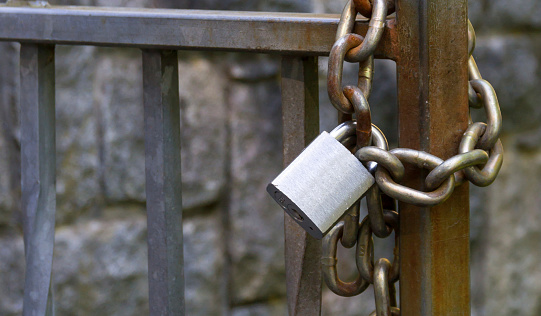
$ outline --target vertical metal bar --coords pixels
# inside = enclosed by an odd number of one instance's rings
[[[301,152],[319,133],[318,61],[317,57],[294,57],[284,56],[282,60],[281,75],[283,130],[284,162],[285,167],[292,162]],[[294,221],[286,214],[285,219],[285,257],[287,285],[288,306],[289,316],[309,316],[320,315],[321,305],[321,271],[320,267],[321,249],[321,242],[311,237]]]
[[[461,136],[468,124],[467,56],[467,0],[397,0],[398,39],[400,54],[398,59],[399,139],[401,147],[419,149],[436,155],[444,159],[456,154]],[[453,196],[443,204],[433,208],[422,208],[400,203],[400,221],[401,239],[400,246],[401,268],[400,287],[402,316],[434,315],[470,315],[469,246],[469,201],[468,184],[455,189]],[[422,180],[426,173],[408,170],[406,183],[422,189]]]
[[[52,276],[55,224],[56,194],[56,164],[55,141],[55,75],[54,46],[49,46],[29,44],[22,44],[20,52],[20,76],[21,82],[20,93],[21,115],[21,161],[22,205],[26,268],[23,307],[23,315],[54,315]]]
[[[143,50],[143,68],[145,132],[146,186],[148,237],[149,299],[150,315],[184,315],[185,310],[184,299],[183,241],[182,228],[181,173],[180,140],[180,115],[178,69],[177,51]]]

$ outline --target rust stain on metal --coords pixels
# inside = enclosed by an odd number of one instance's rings
[[[399,113],[399,137],[400,147],[423,150],[444,159],[457,154],[460,137],[468,125],[467,20],[467,0],[397,0],[397,16],[398,30],[394,48],[397,54]],[[443,204],[430,208],[422,208],[400,203],[401,239],[401,280],[400,284],[401,302],[401,312],[402,316],[435,315],[469,315],[469,205],[468,184],[456,188],[454,194]],[[404,184],[423,189],[423,180],[427,173],[408,166]]]
[[[284,163],[285,167],[294,160],[302,151],[319,133],[318,65],[317,57],[295,57],[285,56],[282,60],[282,105],[283,127]],[[319,315],[321,307],[321,283],[322,279],[320,266],[321,252],[321,241],[315,239],[310,236],[289,216],[285,214],[285,251],[288,306],[289,316]]]
[[[399,55],[398,46],[397,23],[395,18],[388,18],[386,22],[384,31],[380,42],[374,53],[374,57],[380,59],[388,59],[396,61]],[[368,27],[368,23],[364,20],[358,20],[355,25],[354,32],[357,34],[363,35],[367,33]]]
[[[370,18],[372,14],[373,4],[373,0],[353,0],[354,4],[356,10],[365,17]],[[388,13],[387,14],[389,15],[395,12],[395,1],[393,0],[387,0]]]

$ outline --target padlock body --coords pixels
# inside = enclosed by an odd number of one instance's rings
[[[328,232],[354,203],[361,198],[374,183],[374,178],[354,155],[333,137],[326,132],[322,132],[274,181],[267,186],[267,191],[290,216],[313,237],[320,239]]]

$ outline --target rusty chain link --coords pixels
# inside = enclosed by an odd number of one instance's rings
[[[372,128],[370,110],[368,99],[371,93],[374,68],[374,58],[372,54],[362,60],[359,61],[359,69],[357,86],[348,86],[342,87],[343,66],[345,59],[345,54],[352,49],[361,45],[365,42],[364,38],[353,33],[357,12],[351,0],[345,6],[341,16],[336,35],[336,41],[329,58],[328,84],[331,101],[342,112],[348,114],[355,113],[356,125],[355,150],[371,144],[372,134]],[[347,248],[352,248],[355,244],[357,239],[360,208],[360,199],[350,207],[343,219],[344,226],[342,236],[340,239],[342,245]],[[377,45],[376,42],[373,46],[372,53]],[[373,38],[374,34],[369,36]]]
[[[335,130],[335,136],[338,140],[340,134],[346,134],[346,130],[356,128],[356,140],[348,139],[341,142],[348,148],[354,147],[354,152],[373,175],[376,171],[380,162],[393,171],[393,175],[400,179],[404,174],[404,167],[398,159],[389,153],[388,143],[382,131],[371,123],[370,107],[368,101],[372,87],[374,68],[374,60],[373,53],[379,42],[383,33],[387,11],[387,0],[376,0],[373,7],[371,2],[355,1],[350,0],[344,8],[336,37],[336,42],[329,57],[328,90],[331,101],[338,110],[347,114],[355,113],[355,121],[345,122]],[[335,226],[323,240],[323,248],[322,267],[324,280],[331,291],[342,296],[355,296],[366,290],[369,284],[373,283],[376,295],[378,316],[384,309],[388,300],[389,309],[396,313],[399,309],[389,306],[396,306],[396,296],[394,284],[399,278],[399,255],[398,250],[399,240],[398,213],[394,212],[396,202],[380,192],[378,185],[374,185],[367,194],[368,215],[359,226],[360,201],[356,202],[346,213],[342,221]],[[336,252],[339,241],[346,248],[351,248],[356,245],[356,259],[359,275],[351,282],[344,282],[338,277]],[[395,230],[395,247],[393,264],[385,270],[384,259],[379,260],[374,266],[372,233],[379,237],[387,237]],[[343,65],[345,61],[352,62],[359,62],[358,86],[342,86]],[[352,33],[357,12],[356,7],[360,5],[368,9],[362,13],[366,16],[372,16],[369,29],[365,37]],[[386,155],[387,160],[372,159],[376,154]]]
[[[387,13],[388,0],[373,0],[374,4],[373,5],[372,12],[369,23],[369,27],[363,42],[347,52],[346,61],[353,62],[360,62],[366,60],[370,56],[372,56],[382,37],[384,32]]]
[[[370,112],[368,101],[371,92],[374,69],[374,58],[373,54],[382,36],[385,25],[385,19],[387,12],[387,0],[377,0],[373,7],[371,2],[354,1],[349,0],[342,13],[336,36],[336,41],[329,57],[328,82],[328,91],[332,104],[345,114],[355,113],[356,124],[356,146],[355,150],[370,145],[372,137],[372,128]],[[347,211],[343,220],[344,226],[341,242],[344,247],[349,248],[353,247],[357,240],[360,200]],[[369,28],[364,37],[353,33],[358,5],[370,10],[371,18]],[[343,66],[345,61],[359,62],[359,69],[357,86],[342,86]],[[371,191],[369,201],[370,211],[382,209],[379,189],[375,186]],[[378,222],[381,227],[375,227],[378,236],[382,236],[388,231],[382,220],[373,220],[375,226]],[[386,146],[382,149],[388,150],[387,142],[380,130],[376,128],[380,141],[380,146]],[[376,163],[371,163],[369,167],[375,172]],[[367,11],[363,12],[367,17]],[[371,14],[373,9],[375,15]]]
[[[353,0],[354,5],[357,12],[366,17],[369,18],[372,16],[373,6],[373,0]],[[393,0],[387,0],[387,15],[389,15],[395,12],[395,1]]]
[[[372,232],[369,220],[369,215],[362,222],[358,236],[356,252],[356,262],[360,275],[368,282],[372,284],[374,283],[373,273],[374,273],[373,247]],[[395,283],[399,277],[399,235],[400,237],[399,228],[399,217],[397,212],[387,211],[384,215],[385,223],[389,225],[389,228],[395,231],[395,238],[394,257],[391,269],[390,269],[388,278],[390,283]]]
[[[344,61],[359,62],[359,73],[357,86],[363,93],[365,99],[368,99],[372,87],[372,83],[374,67],[374,59],[373,54],[382,37],[385,26],[385,21],[387,10],[387,0],[375,0],[374,9],[376,13],[370,20],[369,29],[364,37],[360,35],[353,33],[357,12],[352,0],[349,0],[342,13],[336,36],[336,41],[331,50],[329,57],[329,64],[327,82],[329,98],[334,106],[343,113],[350,114],[355,112],[353,104],[344,94],[342,83],[343,69]]]
[[[323,277],[329,289],[339,296],[349,297],[357,295],[363,292],[371,284],[368,282],[359,274],[355,280],[351,282],[345,282],[339,279],[337,269],[337,255],[336,257],[338,242],[342,237],[344,229],[344,222],[339,222],[336,226],[332,228],[322,241],[322,252],[323,254],[321,259],[322,267]]]
[[[349,0],[343,11],[335,42],[330,54],[327,80],[329,97],[336,109],[345,114],[355,113],[355,121],[345,122],[337,129],[356,128],[356,138],[342,142],[347,148],[355,148],[354,154],[375,177],[376,183],[366,194],[368,214],[359,225],[360,201],[354,204],[343,221],[338,223],[323,240],[322,266],[324,278],[329,288],[335,293],[342,296],[352,296],[362,293],[370,283],[374,285],[376,309],[370,316],[392,316],[401,315],[396,303],[396,292],[394,284],[399,278],[399,246],[400,242],[399,221],[395,200],[419,206],[433,206],[444,202],[452,193],[455,187],[467,180],[478,186],[488,186],[496,179],[503,162],[503,147],[499,138],[502,128],[502,117],[496,93],[488,81],[483,79],[473,56],[476,38],[473,26],[468,20],[468,75],[468,100],[470,109],[484,108],[487,123],[472,121],[462,137],[457,154],[446,161],[423,151],[401,148],[389,150],[385,136],[371,121],[368,99],[371,90],[374,70],[374,52],[384,31],[386,16],[395,11],[394,0]],[[347,283],[338,279],[336,251],[339,239],[344,247],[351,248],[356,245],[356,265],[359,273],[354,281]],[[372,235],[382,238],[388,237],[394,230],[395,236],[394,258],[392,263],[383,257],[374,263],[374,248]],[[400,184],[405,173],[404,162],[429,171],[421,191]],[[342,86],[343,62],[359,62],[359,73],[357,86]],[[353,33],[353,29],[357,12],[370,19],[369,28],[364,37]]]

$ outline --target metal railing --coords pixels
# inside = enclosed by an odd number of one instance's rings
[[[22,204],[26,267],[24,315],[51,315],[53,310],[52,275],[56,201],[55,170],[55,44],[132,47],[142,49],[145,131],[146,187],[148,223],[148,244],[149,306],[151,315],[184,315],[184,292],[180,152],[180,125],[177,50],[217,50],[277,54],[282,55],[282,93],[284,164],[290,163],[319,132],[318,89],[318,56],[328,55],[334,42],[339,16],[331,15],[148,9],[50,6],[40,1],[11,1],[0,7],[0,41],[20,41]],[[461,99],[457,81],[468,82],[465,67],[446,79],[445,70],[456,65],[444,62],[437,66],[429,60],[440,50],[460,56],[463,51],[451,47],[446,36],[466,42],[466,29],[456,25],[465,15],[465,10],[443,16],[444,12],[433,9],[466,4],[464,0],[432,1],[399,0],[397,16],[403,31],[397,31],[395,18],[388,20],[382,41],[375,54],[377,58],[397,60],[399,72],[399,110],[402,146],[427,150],[435,149],[430,132],[442,119],[433,115],[428,121],[419,118],[452,106],[433,99],[442,98],[455,108],[467,107],[467,99]],[[467,254],[467,240],[451,245],[445,245],[429,257],[431,266],[423,266],[419,259],[403,255],[402,264],[414,269],[403,274],[403,288],[411,292],[402,299],[403,315],[425,315],[438,300],[441,308],[452,306],[444,297],[469,299],[469,282],[462,268],[458,273],[448,272],[443,282],[433,282],[435,265]],[[287,216],[285,222],[287,287],[289,315],[319,315],[321,307],[321,274],[320,269],[321,243],[310,237]],[[401,252],[418,255],[435,249],[436,242],[469,234],[463,227],[442,233],[440,240],[424,239],[431,231],[416,231],[401,224],[402,237]],[[432,215],[421,217],[415,207],[404,206],[405,212],[401,216],[402,223],[423,222],[422,229],[430,230],[429,221],[437,215],[439,223],[452,220],[447,211],[451,206],[462,215],[468,210],[467,206],[457,206],[467,200],[467,189],[462,189],[460,194],[443,205],[423,212]],[[454,28],[446,27],[442,33],[429,28],[439,20],[452,22]],[[465,281],[467,287],[460,286],[443,296],[440,288]],[[355,31],[363,35],[369,26],[366,20],[357,20]],[[433,94],[436,90],[432,84],[445,85],[452,82],[453,86],[447,87],[445,93]],[[438,136],[443,139],[456,138],[450,131],[440,130]],[[411,277],[423,274],[423,285]],[[442,254],[450,248],[455,249],[451,257]],[[452,122],[466,124],[462,116]],[[442,157],[449,156],[449,152],[438,152]],[[430,46],[429,40],[439,44]],[[422,103],[423,114],[418,110]]]

